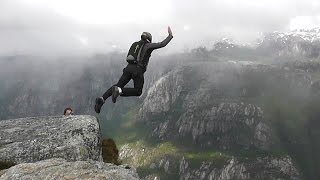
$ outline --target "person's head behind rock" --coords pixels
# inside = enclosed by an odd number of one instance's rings
[[[73,112],[72,108],[68,107],[64,110],[64,116],[68,116],[73,115]]]

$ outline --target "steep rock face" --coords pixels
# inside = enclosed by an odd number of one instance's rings
[[[304,96],[308,95],[312,80],[308,73],[293,70],[286,71],[279,67],[275,67],[268,65],[258,64],[251,62],[238,62],[230,61],[226,62],[190,63],[172,71],[157,81],[153,87],[151,87],[139,113],[141,119],[146,121],[153,129],[153,135],[161,139],[192,139],[193,143],[208,147],[215,146],[221,149],[232,149],[232,147],[248,148],[253,146],[264,150],[268,150],[274,142],[273,133],[269,120],[265,118],[263,103],[258,103],[264,100],[276,96],[274,92]],[[273,83],[278,81],[278,85]]]
[[[294,56],[298,55],[299,56],[303,56],[311,58],[315,58],[319,57],[320,49],[320,30],[318,27],[313,29],[306,29],[296,30],[289,32],[284,33],[282,32],[276,32],[268,34],[263,40],[258,48],[260,50],[264,51],[268,53],[274,53],[280,56],[285,55]]]
[[[236,179],[240,180],[251,179],[268,179],[273,180],[287,179],[296,180],[301,179],[300,175],[298,171],[292,163],[292,159],[289,156],[281,158],[271,158],[273,157],[258,158],[252,161],[246,161],[240,162],[237,158],[233,158],[228,161],[228,164],[221,168],[215,167],[212,162],[202,162],[201,166],[197,169],[191,168],[190,169],[189,164],[183,157],[180,163],[180,179],[187,180],[197,179],[202,180],[208,179],[213,180],[229,180]]]
[[[14,163],[34,162],[46,159],[55,158],[63,158],[70,161],[97,160],[97,161],[101,160],[100,134],[98,120],[92,116],[71,116],[67,117],[59,116],[55,117],[38,117],[24,118],[0,121],[0,160],[8,160],[16,162]]]
[[[305,74],[284,71],[280,68],[249,62],[238,62],[230,61],[221,63],[214,62],[202,63],[193,63],[186,65],[174,70],[158,80],[150,89],[139,112],[140,118],[144,120],[153,127],[153,135],[161,139],[177,139],[190,138],[193,142],[202,146],[216,146],[221,149],[230,149],[233,147],[241,147],[248,148],[252,146],[262,149],[268,150],[273,143],[272,130],[270,127],[270,122],[264,118],[264,111],[261,104],[258,103],[260,99],[266,97],[272,93],[271,88],[283,88],[274,86],[274,82],[285,82],[285,85],[299,87],[299,93],[306,92],[311,83],[310,78]]]
[[[139,178],[134,168],[127,169],[123,166],[115,166],[111,164],[101,162],[93,161],[81,161],[69,162],[63,159],[55,158],[33,163],[23,163],[10,168],[2,172],[3,173],[0,178],[4,180],[24,180],[31,179],[35,180],[52,179],[98,179],[127,180],[138,180]]]
[[[287,103],[294,99],[293,103],[298,103],[309,98],[318,76],[311,74],[317,72],[316,63],[312,63],[304,67],[304,65],[288,63],[281,66],[261,64],[256,62],[238,61],[228,61],[224,62],[203,62],[186,64],[170,72],[158,80],[150,89],[139,112],[139,116],[152,130],[152,136],[164,141],[173,141],[187,148],[201,148],[210,151],[218,149],[236,153],[224,166],[217,166],[214,161],[201,160],[201,164],[194,165],[199,160],[183,160],[188,163],[181,163],[179,177],[183,179],[265,179],[302,179],[294,161],[281,150],[282,155],[273,157],[273,150],[279,147],[280,140],[275,128],[275,119],[281,117],[273,116],[283,110],[287,113],[292,113],[290,108],[272,107],[281,102]],[[159,157],[159,162],[154,162],[150,169],[157,167],[161,160]],[[241,151],[248,154],[244,155],[237,154]],[[177,163],[169,162],[170,166]],[[258,156],[253,155],[256,152]]]
[[[143,105],[143,109],[153,113],[157,113],[164,112],[169,110],[171,106],[170,106],[177,98],[181,92],[182,90],[183,78],[183,74],[181,73],[181,69],[178,69],[162,77],[157,81],[155,83],[149,90],[146,99],[145,103]]]
[[[268,125],[262,121],[263,113],[260,107],[251,104],[237,103],[222,103],[217,106],[215,106],[201,110],[189,110],[181,115],[175,125],[179,127],[178,130],[179,135],[184,136],[191,134],[193,140],[209,145],[214,144],[220,144],[223,149],[230,149],[232,145],[237,144],[246,146],[249,145],[254,145],[263,149],[268,149],[271,142],[271,131]],[[167,133],[161,133],[161,135],[165,135]]]

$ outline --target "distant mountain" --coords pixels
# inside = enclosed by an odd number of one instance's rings
[[[237,48],[240,46],[236,44],[229,39],[227,38],[223,38],[222,40],[218,41],[214,44],[214,50],[219,51],[217,50],[226,49],[233,48]]]
[[[266,35],[258,46],[258,50],[264,53],[271,53],[278,56],[301,56],[309,58],[315,58],[319,57],[320,49],[320,28],[314,28],[312,29],[304,29],[296,30],[288,32],[274,32]]]

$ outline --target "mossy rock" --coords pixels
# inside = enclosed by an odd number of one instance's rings
[[[102,144],[102,153],[103,161],[107,163],[112,163],[116,165],[120,165],[121,163],[118,158],[119,158],[119,150],[117,149],[115,141],[112,139],[103,139]]]
[[[9,168],[16,165],[14,162],[10,161],[0,161],[0,170],[8,169]]]

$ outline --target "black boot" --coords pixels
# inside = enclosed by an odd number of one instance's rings
[[[113,86],[112,89],[112,99],[113,103],[116,103],[116,100],[119,95],[120,95],[119,88],[117,86]]]
[[[100,98],[96,98],[95,107],[94,106],[95,112],[99,114],[102,106],[104,104],[105,100],[104,101],[103,97],[98,97]]]

